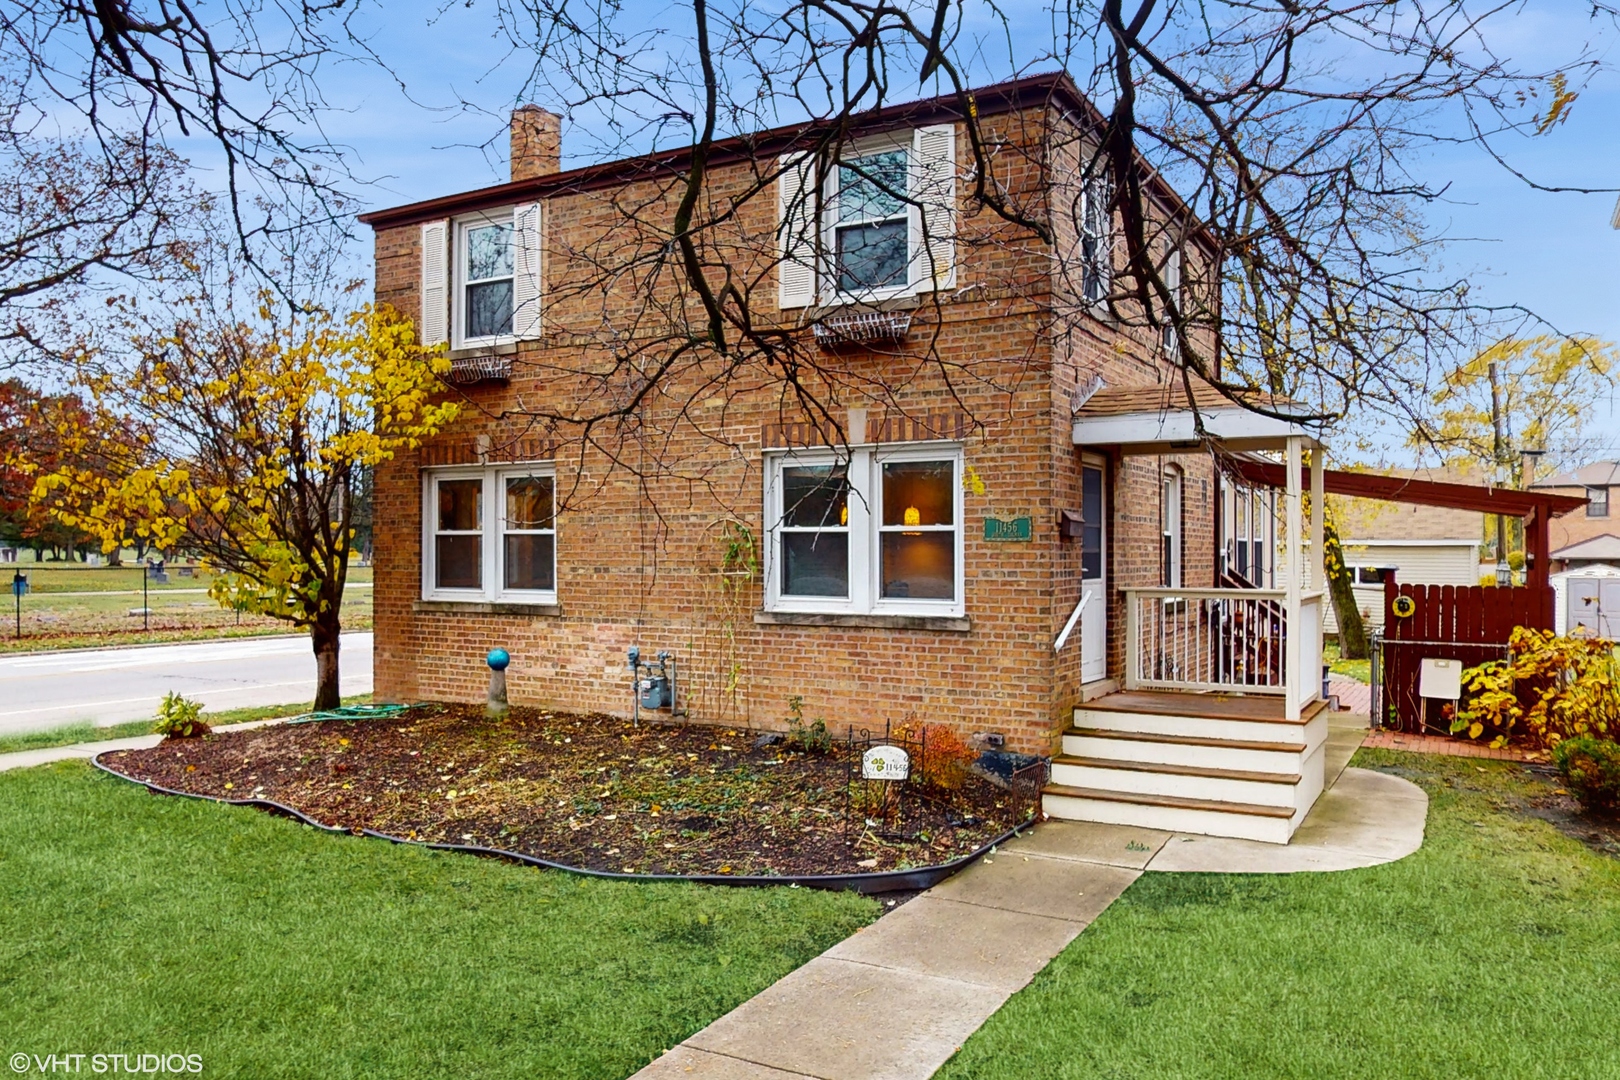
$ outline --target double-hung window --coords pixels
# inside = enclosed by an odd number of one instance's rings
[[[536,202],[422,223],[421,228],[421,312],[417,330],[423,344],[448,343],[452,349],[480,349],[540,337],[542,272],[541,204]]]
[[[908,151],[902,147],[877,151],[840,161],[836,170],[835,189],[831,202],[833,213],[832,233],[838,291],[857,294],[906,286],[911,245],[911,216],[908,201]]]
[[[491,601],[556,603],[556,551],[555,478],[550,466],[504,465],[433,470],[424,474],[423,597],[430,600]]]
[[[1591,486],[1586,489],[1587,500],[1586,516],[1590,518],[1607,518],[1609,514],[1609,499],[1610,489],[1606,486]]]
[[[1094,303],[1103,301],[1108,297],[1112,283],[1112,190],[1104,177],[1092,177],[1085,180],[1082,191],[1080,230],[1080,249],[1083,298]]]
[[[963,542],[960,450],[955,447],[917,446],[894,449],[856,448],[843,455],[831,450],[772,454],[767,471],[767,607],[772,611],[792,612],[961,616],[963,612]]]
[[[1181,471],[1173,466],[1165,469],[1162,479],[1161,506],[1161,586],[1175,588],[1182,586],[1182,493],[1183,481]]]
[[[459,339],[463,344],[478,344],[510,337],[513,332],[513,313],[515,258],[515,231],[511,214],[501,217],[481,217],[459,223],[457,248]]]
[[[884,300],[955,285],[956,167],[954,124],[942,124],[858,139],[829,160],[797,152],[779,158],[778,203],[779,304],[783,309]]]

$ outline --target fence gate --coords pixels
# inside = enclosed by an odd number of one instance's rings
[[[1449,586],[1398,584],[1393,573],[1385,579],[1385,610],[1380,679],[1381,691],[1374,702],[1378,723],[1408,733],[1449,733],[1449,725],[1441,717],[1442,702],[1426,702],[1417,695],[1422,659],[1455,659],[1468,666],[1507,656],[1507,644],[1515,627],[1522,625],[1551,631],[1554,626],[1555,593],[1551,587]]]

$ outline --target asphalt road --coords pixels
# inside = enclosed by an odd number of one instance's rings
[[[38,730],[86,720],[105,725],[152,716],[165,693],[175,690],[213,710],[308,702],[314,697],[315,663],[308,638],[274,638],[176,644],[109,650],[84,650],[42,655],[18,655],[0,658],[0,733]],[[343,634],[340,653],[340,685],[344,697],[372,691],[372,633]]]

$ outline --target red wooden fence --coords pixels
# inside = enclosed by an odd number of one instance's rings
[[[1554,590],[1550,587],[1445,586],[1397,584],[1392,573],[1385,583],[1381,693],[1379,707],[1383,712],[1382,724],[1407,732],[1448,731],[1440,712],[1443,702],[1422,700],[1418,695],[1421,661],[1426,658],[1453,658],[1468,666],[1503,657],[1513,629],[1521,625],[1550,630],[1554,627]],[[1410,597],[1416,609],[1405,618],[1394,613],[1395,602],[1398,596]]]

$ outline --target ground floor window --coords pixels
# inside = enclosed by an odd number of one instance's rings
[[[554,603],[556,599],[555,477],[550,465],[506,465],[439,469],[423,473],[423,595],[425,599]]]
[[[771,455],[767,463],[767,607],[777,611],[959,615],[963,614],[961,452],[957,447],[928,446],[886,450],[860,447],[847,452],[811,451]]]
[[[1182,586],[1182,502],[1183,480],[1181,471],[1175,465],[1164,469],[1162,480],[1161,505],[1161,586],[1176,588]]]

